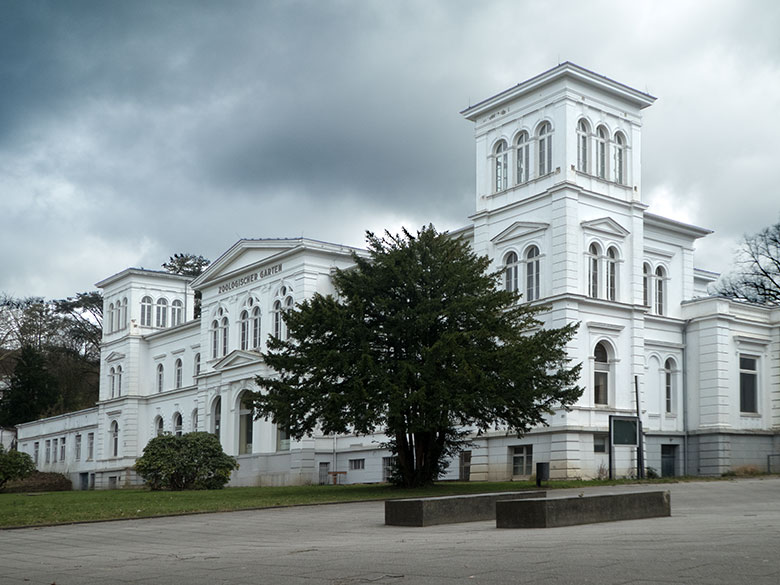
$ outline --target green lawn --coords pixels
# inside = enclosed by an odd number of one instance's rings
[[[535,489],[533,482],[443,482],[431,487],[412,490],[402,490],[382,484],[362,485],[228,488],[210,491],[153,492],[142,489],[130,489],[106,491],[79,491],[20,494],[0,494],[0,527],[11,527],[171,515],[202,512],[212,512],[273,507],[424,496],[433,496],[527,489]],[[626,479],[612,482],[596,481],[551,481],[544,489],[625,483]]]

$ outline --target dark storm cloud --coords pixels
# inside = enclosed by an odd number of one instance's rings
[[[602,2],[249,2],[6,2],[0,27],[0,243],[16,252],[2,261],[0,292],[54,296],[70,294],[130,264],[155,268],[173,252],[190,251],[215,257],[240,237],[306,236],[358,244],[364,229],[415,227],[431,220],[443,229],[463,225],[473,209],[474,167],[473,127],[457,114],[463,108],[567,59],[659,96],[659,101],[646,111],[643,148],[643,196],[654,211],[717,229],[720,238],[700,246],[705,267],[722,267],[725,250],[743,232],[756,230],[777,217],[774,162],[780,154],[777,11],[776,3],[691,2]]]

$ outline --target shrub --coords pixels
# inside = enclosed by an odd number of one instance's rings
[[[646,478],[649,479],[656,479],[660,478],[660,477],[656,469],[652,467],[647,467],[646,470]]]
[[[2,490],[5,493],[25,493],[42,492],[69,491],[73,490],[72,481],[64,475],[59,473],[35,471],[29,476],[22,479],[10,480]]]
[[[4,447],[0,444],[0,489],[4,486],[7,481],[11,480],[22,479],[32,474],[36,469],[35,465],[30,455],[15,450],[5,451]]]
[[[229,481],[231,472],[239,467],[235,458],[225,454],[217,437],[207,432],[194,432],[178,436],[168,434],[158,436],[150,440],[144,449],[143,455],[136,462],[135,469],[152,490],[220,489]]]

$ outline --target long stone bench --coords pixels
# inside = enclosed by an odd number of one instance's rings
[[[543,528],[668,516],[671,515],[670,493],[666,491],[655,491],[575,497],[519,499],[496,501],[496,528]]]
[[[496,502],[509,499],[516,500],[523,498],[543,498],[546,494],[545,490],[504,492],[408,499],[390,500],[385,501],[385,525],[424,527],[433,525],[488,520],[496,519]]]

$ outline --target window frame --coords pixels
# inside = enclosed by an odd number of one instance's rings
[[[513,445],[511,448],[511,454],[510,459],[512,475],[513,478],[526,477],[533,475],[533,444],[523,444],[521,445]],[[518,470],[522,472],[517,473]]]
[[[540,250],[537,245],[533,244],[528,246],[524,254],[525,276],[525,300],[529,302],[539,300],[541,293],[540,264],[541,254]]]
[[[739,403],[741,415],[759,415],[760,374],[760,357],[754,354],[741,352],[738,354],[739,390]],[[746,382],[752,379],[752,388],[746,388]],[[749,368],[747,364],[748,361],[752,362],[753,367]]]
[[[582,118],[577,122],[577,162],[576,167],[577,171],[588,174],[589,170],[589,153],[590,127],[586,119]]]
[[[160,297],[157,301],[155,305],[155,326],[158,328],[167,328],[168,301],[164,297]]]
[[[546,120],[539,124],[537,128],[538,154],[538,167],[539,177],[543,177],[552,173],[552,161],[553,131],[552,124]]]
[[[150,327],[152,326],[152,313],[153,301],[151,296],[145,295],[141,300],[141,309],[140,324],[141,326]]]
[[[497,193],[508,189],[508,147],[505,139],[500,139],[495,145],[493,149],[494,167],[493,171],[494,187],[494,192]]]
[[[528,132],[523,131],[518,134],[515,142],[516,146],[515,151],[516,163],[515,167],[516,173],[515,182],[519,185],[529,182],[530,170],[530,142]]]
[[[512,292],[519,293],[519,262],[518,255],[513,249],[504,254],[504,289],[508,292]]]
[[[612,364],[613,360],[610,352],[611,348],[603,340],[596,342],[592,353],[593,365],[593,404],[597,407],[604,407],[610,405],[610,389],[612,374]],[[603,353],[603,360],[600,354],[599,347]]]

